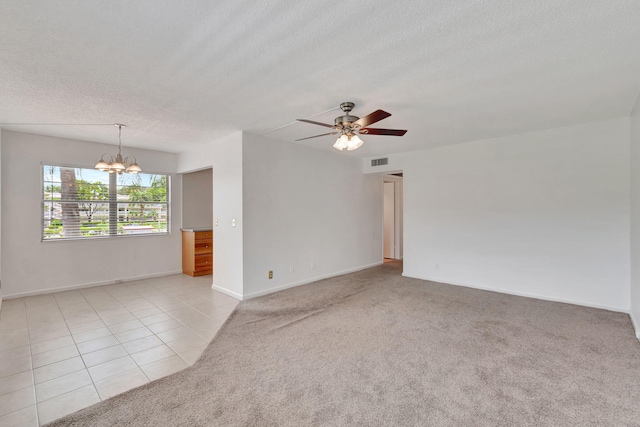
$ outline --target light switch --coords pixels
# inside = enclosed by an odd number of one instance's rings
[[[235,227],[236,227],[236,220],[234,217],[232,220],[232,226]]]
[[[217,228],[218,224],[218,220],[216,217],[214,224],[214,226],[216,226]]]

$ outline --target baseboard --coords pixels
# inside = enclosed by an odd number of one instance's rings
[[[635,334],[637,339],[640,340],[640,322],[634,316],[632,311],[630,311],[629,314],[632,324],[634,328]]]
[[[211,286],[212,289],[232,297],[239,300],[243,300],[243,299],[242,295],[217,285],[213,284]]]
[[[582,306],[607,310],[616,312],[629,313],[629,308],[624,308],[575,300],[551,297],[539,294],[506,290],[505,289],[488,287],[465,283],[455,282],[440,278],[434,278],[410,275],[403,272],[404,277],[414,278],[424,280],[445,284],[453,285],[494,292],[536,299]]]
[[[295,287],[330,278],[350,273],[359,271],[373,267],[378,266],[383,264],[383,260],[378,262],[353,268],[331,273],[329,274],[317,276],[299,281],[281,285],[244,295],[243,296],[244,300],[266,295],[272,293]]]
[[[3,297],[6,299],[12,299],[31,296],[74,290],[98,286],[110,285],[114,284],[123,283],[140,280],[161,277],[178,274],[182,274],[182,270],[176,270],[167,272],[136,276],[127,278],[114,280],[95,282],[48,289],[42,290],[10,294]]]

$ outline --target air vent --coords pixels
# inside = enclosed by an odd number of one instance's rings
[[[388,164],[388,158],[380,158],[378,159],[372,159],[371,162],[371,166],[373,167],[377,166],[386,165]]]

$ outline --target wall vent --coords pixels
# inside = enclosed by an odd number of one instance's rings
[[[371,166],[373,167],[377,166],[386,165],[388,164],[388,158],[380,158],[378,159],[372,159],[371,162]]]

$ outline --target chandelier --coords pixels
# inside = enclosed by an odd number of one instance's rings
[[[115,123],[119,130],[118,133],[118,138],[119,142],[118,147],[118,152],[116,156],[110,155],[106,153],[102,155],[99,162],[93,167],[97,170],[113,173],[123,174],[123,172],[133,174],[137,174],[142,172],[141,167],[136,162],[135,157],[123,157],[121,154],[121,129],[127,125]]]

